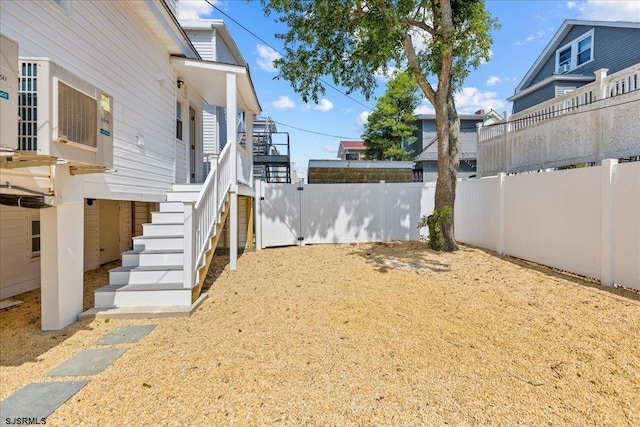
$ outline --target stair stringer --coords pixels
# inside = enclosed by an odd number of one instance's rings
[[[196,284],[192,289],[192,303],[195,303],[199,297],[203,285],[206,278],[206,274],[210,267],[218,243],[227,217],[229,212],[229,203],[228,201],[224,203],[222,212],[220,213],[220,217],[215,227],[215,231],[209,241],[209,249],[205,252],[203,265],[198,268],[197,275],[198,279]]]

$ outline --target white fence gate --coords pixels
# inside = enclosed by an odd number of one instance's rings
[[[267,184],[262,182],[257,185],[257,205],[256,244],[258,248],[303,244],[370,242],[397,240],[418,240],[422,231],[416,228],[422,212],[431,212],[433,208],[434,186],[419,183],[339,184]]]
[[[604,284],[618,284],[640,290],[640,162],[619,164],[614,161],[605,161],[603,166],[536,174],[504,175],[458,182],[455,213],[456,240],[462,242],[600,280]],[[428,215],[433,211],[435,183],[375,184],[273,184],[259,183],[256,187],[256,245],[258,249],[285,245],[417,240],[428,233],[426,229],[417,230],[417,225],[422,215]]]

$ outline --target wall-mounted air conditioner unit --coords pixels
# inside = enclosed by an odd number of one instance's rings
[[[558,74],[563,74],[569,71],[570,71],[570,64],[564,64],[558,67]]]
[[[113,122],[112,118],[113,100],[105,91],[99,89],[46,58],[33,58],[19,57],[19,114],[18,137],[15,148],[22,158],[37,156],[48,156],[84,170],[98,172],[106,167],[113,167]]]
[[[0,34],[0,145],[5,147],[12,148],[15,146],[17,140],[18,118],[18,44],[14,41]],[[0,154],[4,153],[9,154],[9,152],[3,150]]]

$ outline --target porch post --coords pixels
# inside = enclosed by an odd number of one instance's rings
[[[59,330],[75,322],[83,309],[83,274],[84,252],[84,201],[82,193],[84,180],[82,176],[71,176],[69,166],[52,166],[56,195],[56,200],[53,207],[42,209],[40,216],[41,228],[41,330]]]
[[[236,75],[233,73],[227,73],[226,85],[227,131],[227,143],[231,144],[230,162],[231,170],[231,187],[230,192],[229,231],[230,253],[230,269],[235,271],[237,267],[238,245],[238,197],[237,193],[238,187],[237,183],[238,157],[237,146],[238,142],[237,133],[237,86]]]

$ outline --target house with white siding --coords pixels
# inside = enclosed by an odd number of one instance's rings
[[[83,308],[83,272],[120,258],[123,265],[110,271],[110,282],[96,292],[96,308],[141,310],[162,307],[193,307],[200,297],[200,286],[217,245],[230,249],[230,267],[235,270],[238,249],[252,242],[250,222],[253,196],[251,142],[252,120],[261,110],[247,65],[222,21],[178,23],[177,16],[178,1],[162,0],[119,2],[62,0],[40,1],[0,1],[2,68],[0,107],[0,300],[40,287],[42,294],[42,330],[58,330],[74,322]]]

